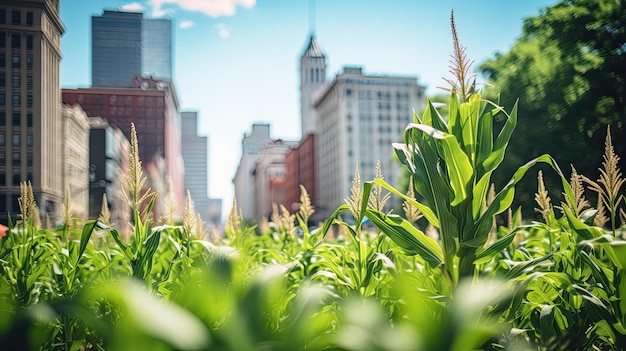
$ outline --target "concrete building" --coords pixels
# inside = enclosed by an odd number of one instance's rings
[[[207,136],[197,136],[198,124],[198,112],[181,112],[182,130],[182,154],[184,161],[184,167],[185,171],[184,180],[184,188],[189,191],[196,210],[202,217],[204,221],[208,221],[210,214],[210,210],[208,192],[208,151]]]
[[[252,173],[254,178],[254,218],[258,224],[263,217],[269,218],[272,212],[272,208],[273,204],[282,205],[289,210],[290,204],[286,203],[285,174],[285,156],[296,143],[294,142],[285,142],[281,140],[274,140],[266,143],[260,151],[256,158],[255,167]]]
[[[128,173],[130,149],[130,143],[122,131],[118,128],[112,126],[105,120],[99,117],[89,117],[90,128],[89,145],[89,219],[97,219],[100,215],[102,206],[103,194],[106,193],[110,216],[110,224],[121,233],[128,234],[130,228],[131,214],[129,205],[122,193],[125,189],[124,180]]]
[[[301,116],[301,138],[304,139],[307,135],[316,131],[313,103],[314,94],[326,83],[326,60],[321,48],[314,35],[311,35],[307,46],[300,58],[300,94]]]
[[[241,209],[244,220],[251,220],[255,219],[255,185],[253,173],[256,166],[256,162],[257,158],[265,144],[271,141],[270,136],[270,124],[253,124],[251,133],[243,135],[242,142],[242,155],[233,180],[234,189],[238,207]]]
[[[291,211],[297,211],[301,193],[300,189],[300,185],[304,186],[309,196],[311,202],[317,209],[317,196],[316,169],[315,134],[308,134],[298,145],[290,149],[285,156],[285,203],[290,205],[286,207]]]
[[[139,154],[148,182],[147,186],[159,191],[161,195],[155,205],[155,212],[157,216],[164,215],[168,210],[167,201],[163,200],[168,192],[168,184],[170,180],[177,209],[174,217],[181,218],[184,205],[184,167],[181,148],[181,124],[178,100],[172,83],[141,78],[137,77],[133,88],[95,88],[63,89],[63,102],[70,104],[80,104],[89,116],[98,116],[106,119],[110,125],[119,128],[130,141],[131,122],[135,124],[139,147]]]
[[[64,189],[62,147],[63,140],[59,72],[61,56],[60,40],[65,30],[59,15],[59,0],[3,0],[0,4],[0,222],[6,223],[9,213],[14,220],[20,211],[18,202],[21,181],[30,180],[42,218],[48,215],[53,223],[58,223]]]
[[[358,165],[362,182],[374,179],[376,162],[380,160],[383,176],[387,182],[396,187],[402,169],[399,164],[391,161],[395,157],[392,147],[392,142],[402,142],[403,132],[408,123],[413,122],[413,110],[423,110],[426,101],[423,86],[419,85],[416,77],[402,77],[364,74],[361,67],[344,67],[331,83],[318,92],[314,101],[318,132],[317,136],[318,192],[318,205],[325,210],[324,216],[330,215],[349,195],[356,165]]]
[[[171,80],[172,74],[172,22],[168,19],[144,19],[142,13],[126,12],[110,10],[104,10],[102,16],[92,16],[92,87],[131,87],[133,77],[142,75],[162,80]]]
[[[89,143],[90,127],[88,117],[82,108],[78,105],[62,105],[63,127],[63,151],[64,173],[65,183],[69,190],[69,194],[71,201],[70,213],[73,218],[76,218],[83,223],[87,219],[89,206]]]

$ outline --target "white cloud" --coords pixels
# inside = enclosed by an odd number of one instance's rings
[[[195,22],[190,20],[181,20],[179,23],[179,28],[183,29],[187,29],[193,27],[195,24]]]
[[[163,15],[168,11],[162,8],[163,5],[168,4],[173,4],[187,11],[200,12],[212,17],[229,16],[233,16],[236,12],[236,7],[251,8],[256,5],[256,0],[150,0],[152,7],[152,16],[159,17]]]
[[[214,26],[214,27],[217,31],[220,37],[225,39],[229,38],[231,34],[230,29],[231,28],[224,23],[219,23],[215,25]]]
[[[131,2],[133,3],[126,4],[119,7],[119,8],[121,11],[130,12],[143,12],[145,9],[145,7],[141,4],[137,2]]]

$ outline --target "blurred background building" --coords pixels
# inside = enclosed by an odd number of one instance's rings
[[[58,219],[64,188],[63,155],[63,122],[61,111],[59,68],[61,57],[60,39],[65,31],[59,15],[59,0],[3,0],[0,4],[0,221],[6,222],[9,215],[15,220],[20,210],[18,202],[21,181],[31,181],[42,219],[48,216],[53,222]]]
[[[208,167],[207,160],[208,145],[206,136],[200,136],[197,134],[198,116],[197,112],[181,112],[182,130],[182,155],[184,162],[184,187],[189,193],[194,204],[196,212],[200,214],[205,221],[209,220],[211,210],[209,205],[208,188]]]

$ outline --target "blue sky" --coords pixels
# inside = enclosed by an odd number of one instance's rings
[[[61,86],[70,88],[90,86],[90,16],[101,14],[103,9],[123,9],[143,10],[145,17],[167,16],[175,21],[174,57],[174,80],[182,110],[199,111],[200,120],[199,133],[209,137],[209,197],[224,199],[225,212],[229,210],[234,191],[232,181],[241,153],[241,139],[254,122],[270,122],[272,137],[295,141],[300,139],[298,72],[299,57],[308,41],[310,28],[314,28],[318,40],[326,54],[330,80],[345,65],[362,65],[366,73],[416,76],[421,84],[426,85],[428,95],[438,93],[437,86],[443,85],[442,77],[449,77],[448,65],[452,47],[449,21],[450,11],[454,10],[459,37],[475,67],[495,53],[507,51],[521,33],[522,19],[539,13],[539,9],[557,2],[545,0],[506,1],[498,0],[443,0],[439,1],[403,0],[317,0],[312,7],[308,0],[61,0],[61,15],[66,31],[62,39]],[[308,15],[313,7],[315,16]]]

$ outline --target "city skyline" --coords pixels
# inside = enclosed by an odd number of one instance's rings
[[[430,4],[420,1],[349,1],[335,2],[319,0],[313,4],[308,1],[240,1],[206,2],[194,0],[138,1],[99,0],[86,2],[71,0],[62,0],[61,17],[67,31],[62,39],[61,86],[67,88],[90,86],[90,18],[106,9],[141,10],[146,18],[165,16],[175,22],[173,79],[181,102],[181,110],[198,111],[201,117],[198,133],[209,137],[209,197],[224,199],[224,210],[228,211],[234,191],[232,182],[241,154],[241,140],[253,123],[270,123],[272,139],[300,140],[299,61],[313,29],[327,60],[327,80],[331,81],[344,65],[359,65],[368,74],[408,75],[418,77],[418,83],[427,85],[427,95],[438,93],[436,87],[444,84],[442,77],[448,77],[448,63],[452,48],[449,24],[450,12],[453,8],[461,43],[466,46],[468,56],[478,64],[495,53],[507,51],[521,32],[522,18],[536,15],[540,9],[555,2],[538,0],[502,4],[495,1],[468,3],[461,1],[444,1]],[[221,3],[227,6],[220,8],[210,6]]]

